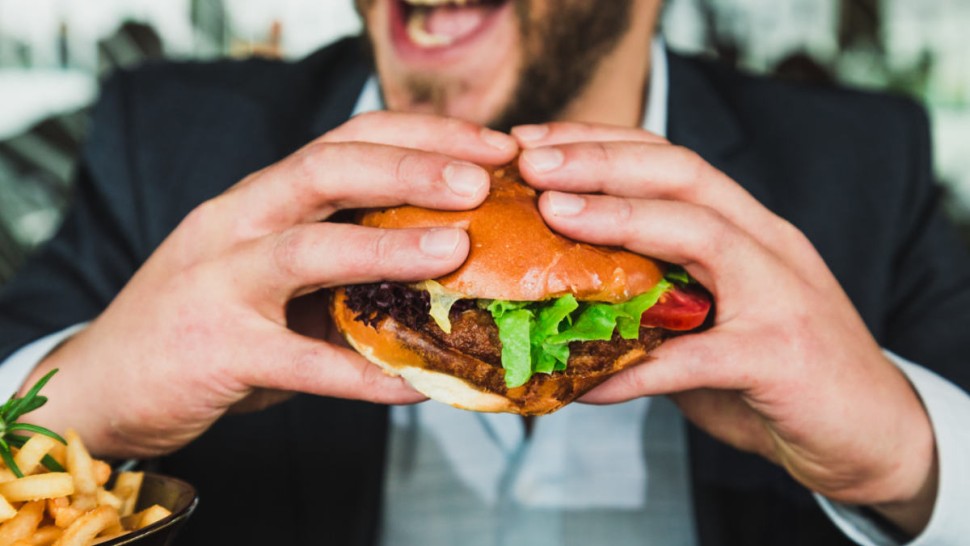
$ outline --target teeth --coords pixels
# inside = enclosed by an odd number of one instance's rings
[[[407,32],[409,37],[414,43],[423,47],[443,47],[451,44],[452,40],[450,37],[437,35],[427,32],[425,23],[429,9],[417,9],[410,16],[407,26]]]

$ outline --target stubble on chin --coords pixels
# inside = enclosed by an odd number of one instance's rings
[[[507,131],[514,125],[549,121],[557,118],[586,87],[600,61],[611,52],[629,28],[633,6],[633,0],[611,0],[607,3],[588,4],[585,0],[561,0],[546,4],[542,14],[537,14],[531,0],[514,0],[521,49],[521,65],[515,68],[510,87],[505,91],[493,89],[496,93],[507,93],[483,122],[495,129]],[[397,85],[388,81],[389,74],[379,74],[385,86],[387,105],[393,109],[463,117],[452,102],[465,93],[494,85],[495,81],[465,81],[440,74],[399,73]],[[355,0],[355,5],[365,23],[365,35],[369,36],[365,17],[374,7],[376,0]]]
[[[411,75],[405,78],[404,85],[410,108],[419,108],[423,105],[430,106],[432,111],[437,114],[444,110],[445,104],[445,94],[440,83],[435,81],[432,77],[417,75]]]

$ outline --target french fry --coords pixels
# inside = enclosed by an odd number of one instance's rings
[[[112,492],[115,496],[122,500],[122,505],[119,511],[120,516],[124,517],[133,514],[135,508],[142,484],[144,475],[142,472],[120,472],[116,478],[114,488]]]
[[[50,456],[59,464],[63,467],[66,467],[66,446],[57,441],[55,445],[49,453]]]
[[[63,530],[55,526],[47,525],[37,529],[29,539],[21,539],[21,541],[27,540],[25,541],[32,546],[49,546],[55,542],[60,537],[63,532]]]
[[[90,544],[94,545],[92,546],[101,544],[115,539],[128,533],[126,531],[116,534],[104,533],[98,537]]]
[[[6,521],[14,517],[17,513],[16,508],[7,501],[5,497],[0,496],[0,522]]]
[[[67,506],[59,511],[54,520],[55,526],[63,530],[67,528],[77,520],[84,512],[72,506]]]
[[[55,542],[53,546],[85,546],[91,543],[98,534],[108,528],[119,525],[119,517],[116,510],[108,506],[101,506],[82,515],[64,531],[60,538]]]
[[[69,507],[70,503],[69,499],[65,496],[63,497],[56,497],[50,498],[46,500],[46,507],[48,512],[52,517],[56,517],[57,512],[62,509]]]
[[[120,472],[112,491],[105,490],[105,486],[113,474],[110,464],[93,458],[76,431],[67,430],[66,445],[54,439],[58,435],[46,429],[24,425],[20,429],[37,431],[32,437],[13,436],[9,444],[0,446],[3,456],[0,460],[0,546],[89,546],[110,541],[129,533],[127,526],[143,528],[169,515],[169,510],[157,505],[136,514],[132,514],[138,500],[144,476],[139,472]],[[18,407],[10,404],[38,407],[37,393],[55,371],[51,371],[21,399],[9,402],[6,407]],[[67,471],[51,472],[43,465],[53,459]],[[120,510],[127,516],[123,525]],[[15,476],[12,467],[19,470]]]
[[[96,497],[97,483],[95,478],[92,459],[79,436],[73,429],[69,429],[65,435],[67,442],[67,469],[74,481],[75,490],[73,497],[72,505],[84,512],[97,506]]]
[[[0,483],[0,494],[11,502],[31,501],[65,496],[73,494],[75,490],[75,480],[67,473],[60,472],[56,473],[35,474],[4,483]]]
[[[146,509],[126,517],[122,518],[122,523],[125,528],[134,531],[148,526],[170,515],[170,511],[159,505],[155,504]]]
[[[58,442],[50,437],[40,434],[35,434],[22,446],[14,458],[16,464],[24,475],[32,475],[40,464],[43,457],[49,453]]]
[[[3,466],[0,470],[0,483],[3,483],[17,479],[16,475],[9,469]]]
[[[41,501],[27,502],[21,507],[16,516],[0,525],[0,546],[9,546],[18,540],[30,537],[34,532],[42,520],[45,502]]]
[[[96,485],[100,488],[104,486],[111,477],[112,470],[109,464],[100,460],[93,460],[93,472]]]
[[[123,501],[119,498],[106,490],[99,488],[96,493],[96,499],[99,506],[110,506],[118,510],[122,507]]]
[[[70,506],[70,500],[66,497],[59,497],[55,498],[47,499],[47,512],[54,521],[55,526],[62,529],[66,528],[81,515],[80,511]]]
[[[112,476],[111,466],[103,461],[93,459],[76,432],[69,430],[66,435],[67,447],[45,435],[34,435],[18,449],[11,450],[14,460],[26,476],[18,479],[0,460],[0,546],[88,546],[108,541],[128,533],[130,529],[140,529],[170,515],[170,511],[156,504],[134,515],[144,476],[142,472],[122,472],[117,475],[113,490],[103,488]],[[44,456],[50,456],[66,467],[67,472],[48,472],[40,467]],[[123,526],[121,514],[126,515]]]
[[[138,523],[137,530],[146,527],[171,515],[171,512],[162,506],[156,504],[140,512],[141,516]]]

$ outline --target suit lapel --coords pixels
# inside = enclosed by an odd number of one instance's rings
[[[308,134],[309,139],[315,138],[347,121],[350,117],[363,87],[373,70],[364,53],[364,47],[357,38],[348,38],[339,44],[339,49],[334,56],[336,62],[329,63],[337,67],[328,73],[322,74],[315,84],[318,100],[309,117]]]
[[[670,52],[669,57],[669,71],[670,87],[668,111],[668,134],[672,142],[694,150],[717,167],[744,147],[746,138],[740,121],[714,86],[707,73],[699,69],[695,62]]]

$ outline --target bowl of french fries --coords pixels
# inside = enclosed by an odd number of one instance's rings
[[[39,426],[18,422],[20,415],[41,406],[46,400],[37,393],[54,372],[50,373],[21,398],[12,397],[0,410],[0,546],[85,546],[95,544],[106,546],[130,545],[161,546],[170,544],[179,528],[195,509],[199,499],[192,486],[178,479],[146,472],[128,471],[114,472],[109,464],[92,456],[77,433],[69,429],[63,437]]]

